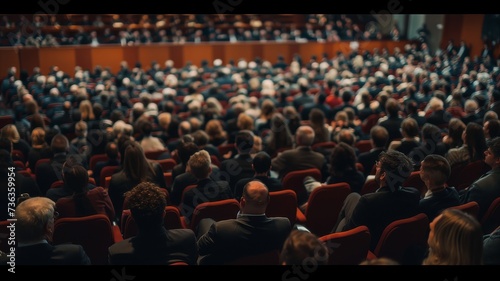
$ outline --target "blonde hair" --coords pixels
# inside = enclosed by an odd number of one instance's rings
[[[0,133],[1,137],[9,139],[12,143],[18,143],[20,140],[20,136],[16,126],[13,124],[8,124],[2,128]]]
[[[95,118],[95,117],[92,106],[90,100],[84,100],[80,102],[79,108],[81,115],[81,119],[84,120],[94,120]]]
[[[482,265],[483,241],[483,235],[480,223],[473,217],[469,214],[457,209],[446,209],[436,218],[434,222],[433,236],[428,239],[429,249],[429,255],[423,262],[424,265]]]
[[[37,145],[43,145],[46,141],[45,142],[46,133],[44,129],[40,127],[34,128],[31,134],[32,145],[34,146]]]

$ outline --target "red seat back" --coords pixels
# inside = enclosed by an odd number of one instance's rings
[[[366,259],[370,246],[370,242],[371,236],[368,228],[363,225],[346,231],[333,233],[319,237],[319,239],[325,243],[329,251],[329,258],[328,265],[357,265]]]

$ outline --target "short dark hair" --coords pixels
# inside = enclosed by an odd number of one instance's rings
[[[429,173],[431,178],[435,184],[440,185],[445,184],[448,180],[450,176],[451,172],[451,168],[449,163],[447,159],[440,155],[434,154],[430,154],[425,157],[423,161],[426,165],[422,165],[422,169],[427,173]]]
[[[67,137],[62,134],[57,134],[52,138],[51,145],[51,149],[53,153],[57,153],[68,152],[69,150],[69,142],[67,138]]]
[[[263,151],[261,151],[255,155],[252,161],[253,165],[253,169],[254,169],[256,173],[263,173],[269,171],[271,167],[271,158],[269,154]]]
[[[492,152],[495,157],[500,157],[500,137],[496,137],[487,142],[488,148],[491,149]]]
[[[413,161],[406,155],[401,152],[394,150],[390,150],[388,151],[384,151],[379,154],[379,160],[381,169],[386,173],[386,185],[393,191],[397,190],[402,184],[410,175],[414,169],[413,165]]]
[[[375,147],[385,147],[389,139],[389,134],[386,128],[379,125],[376,125],[371,128],[370,133],[370,137],[372,140]]]

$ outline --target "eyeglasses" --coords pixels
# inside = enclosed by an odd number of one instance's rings
[[[375,166],[377,167],[381,167],[379,166],[381,165],[379,160],[376,160],[375,162]]]

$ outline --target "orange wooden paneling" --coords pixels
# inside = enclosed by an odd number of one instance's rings
[[[189,61],[193,64],[199,66],[201,65],[202,60],[212,61],[215,59],[211,56],[213,55],[213,50],[212,52],[213,45],[209,44],[187,44],[183,46],[183,64],[179,66],[182,67]],[[173,60],[177,62],[174,58]],[[228,62],[223,62],[226,63]]]
[[[50,70],[51,66],[58,66],[58,68],[66,73],[73,74],[76,63],[75,48],[69,47],[62,47],[50,48],[47,47],[39,49],[40,63],[39,65],[41,70],[45,72]]]
[[[287,58],[291,56],[291,55],[293,56],[294,55],[290,53],[290,44],[284,43],[269,43],[265,45],[263,45],[263,58],[264,58],[273,64],[277,61],[278,56],[283,56],[283,58]]]
[[[466,42],[470,47],[470,55],[471,59],[479,55],[483,46],[482,34],[482,30],[484,19],[484,14],[467,14],[463,16],[464,22],[460,38]]]
[[[224,57],[220,59],[224,60],[222,61],[227,63],[230,59],[234,59],[235,62],[237,62],[242,58],[246,60],[247,62],[254,59],[255,58],[251,55],[253,54],[252,47],[254,44],[244,43],[240,44],[228,44],[224,45]],[[215,48],[222,48],[222,46],[218,46]]]
[[[143,67],[146,69],[150,67],[151,62],[155,61],[159,63],[161,68],[165,68],[165,61],[171,58],[170,55],[170,50],[167,45],[151,45],[149,46],[141,46],[138,50],[138,57],[139,61],[143,63]]]
[[[40,66],[39,55],[39,49],[37,48],[21,48],[23,49],[19,49],[19,60],[21,69],[28,71],[31,74],[34,68]],[[43,74],[47,74],[49,70],[47,69],[39,69],[41,70]]]
[[[141,61],[139,57],[139,50],[143,47],[139,48],[138,46],[128,46],[124,48],[123,49],[122,58],[120,58],[120,64],[122,60],[123,61],[126,61],[128,65],[129,69],[130,69],[134,68],[137,62],[141,63],[143,68],[147,69],[148,66],[149,68],[149,62]],[[117,72],[119,69],[119,65],[117,65],[118,68]]]
[[[76,65],[81,67],[82,69],[92,71],[94,67],[93,68],[91,57],[91,51],[92,47],[88,46],[81,46],[83,47],[75,48],[75,59]],[[74,71],[68,73],[74,74]]]
[[[112,73],[117,73],[120,67],[120,63],[124,58],[123,54],[124,50],[122,49],[129,47],[113,46],[103,46],[101,47],[91,49],[91,53],[92,69],[97,65],[103,66],[101,67],[105,68],[109,68]]]
[[[321,59],[322,55],[325,51],[325,44],[319,43],[303,43],[299,45],[299,53],[304,63],[308,62],[314,54],[316,56],[318,60]]]
[[[19,49],[15,48],[11,48],[7,49],[0,48],[0,74],[2,78],[5,77],[6,74],[9,68],[13,66],[17,68],[17,71],[16,78],[19,78],[20,70],[19,54]],[[30,71],[32,70],[31,68]]]

